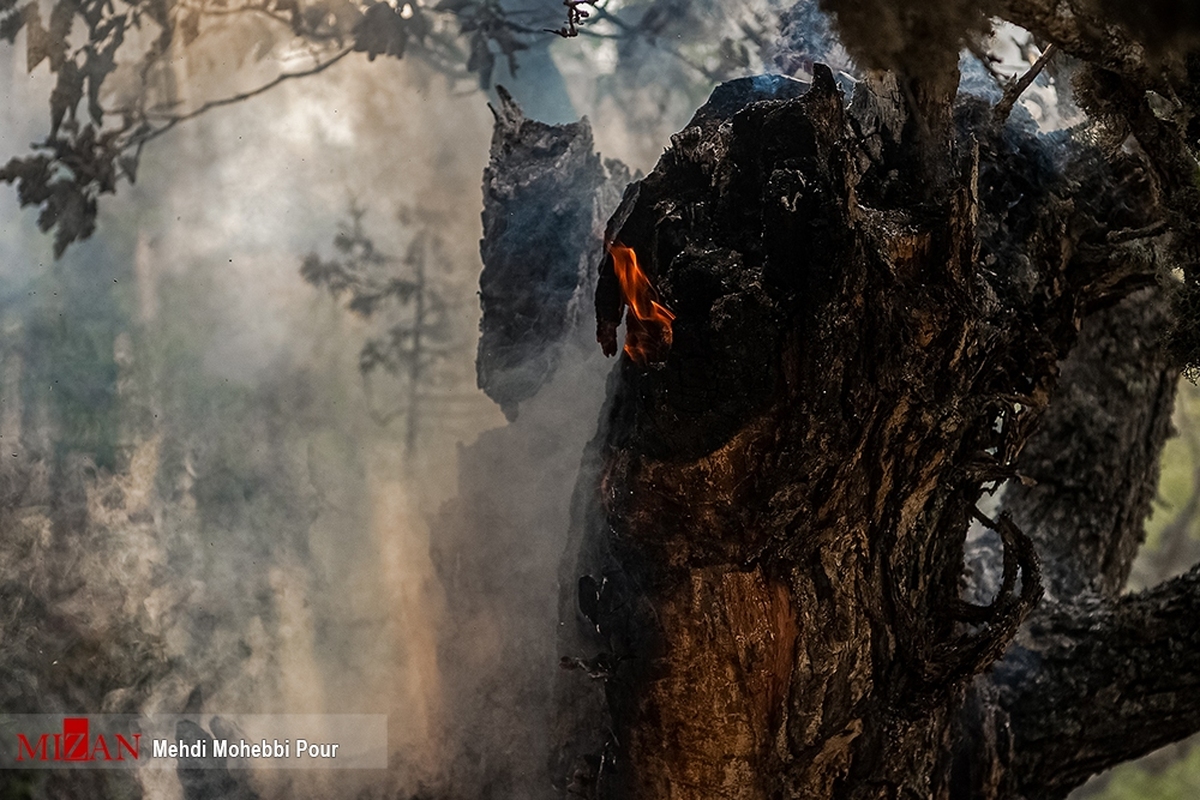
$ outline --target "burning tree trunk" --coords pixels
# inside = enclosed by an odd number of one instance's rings
[[[634,322],[598,441],[599,479],[581,488],[578,518],[588,527],[579,565],[580,631],[591,637],[592,652],[574,661],[605,680],[611,734],[570,790],[607,798],[929,797],[950,798],[1061,797],[1090,773],[1196,730],[1197,648],[1185,622],[1200,593],[1197,573],[1138,598],[1116,599],[1142,531],[1177,376],[1160,347],[1170,316],[1155,277],[1160,263],[1178,263],[1187,229],[1163,235],[1189,189],[1163,169],[1171,145],[1102,147],[1095,136],[1049,138],[995,118],[987,103],[955,95],[948,77],[877,77],[861,84],[848,105],[827,69],[817,67],[811,88],[783,79],[745,79],[720,87],[646,179],[631,186],[611,223],[597,295],[598,338],[613,353],[622,312],[643,304],[620,278],[628,247],[671,316],[669,333]],[[991,530],[996,543],[975,586],[964,584],[964,545],[972,523]],[[995,518],[979,511],[981,496],[1018,477]],[[1035,605],[1036,621],[1009,647]],[[1083,342],[1059,372],[1084,325]]]
[[[600,162],[587,121],[551,126],[528,118],[501,87],[489,165],[484,175],[481,301],[483,312],[477,364],[479,386],[505,410],[510,422],[460,449],[458,496],[441,509],[431,552],[446,594],[446,634],[439,643],[447,737],[447,771],[433,797],[552,797],[549,720],[554,699],[556,623],[559,615],[556,576],[567,534],[571,493],[583,447],[593,433],[603,396],[604,366],[590,339],[591,273],[605,223],[631,176],[619,161]]]

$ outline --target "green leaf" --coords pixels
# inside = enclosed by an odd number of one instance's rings
[[[6,39],[10,44],[14,43],[16,37],[25,24],[25,12],[23,8],[22,10],[15,12],[11,12],[7,14],[0,14],[0,38]]]
[[[48,32],[49,40],[55,44],[49,54],[51,70],[57,72],[67,59],[67,46],[73,25],[77,5],[74,0],[58,0],[51,12]]]
[[[86,75],[87,81],[89,105],[89,115],[96,124],[101,124],[103,117],[103,110],[99,102],[100,93],[103,82],[116,68],[116,53],[124,41],[125,25],[125,17],[113,18],[108,44],[99,49],[88,48],[86,61],[82,71]]]
[[[366,52],[370,61],[380,54],[402,59],[407,45],[409,34],[407,21],[402,18],[398,12],[386,3],[378,2],[367,7],[353,31],[355,39],[354,50],[360,52]]]
[[[51,179],[51,159],[45,156],[32,156],[25,158],[12,158],[0,171],[0,180],[9,183],[17,182],[18,200],[21,206],[39,205],[50,197],[52,191],[49,186]]]
[[[75,116],[75,110],[83,95],[83,86],[84,76],[73,61],[66,61],[58,72],[58,78],[55,86],[51,93],[50,102],[52,127],[50,138],[55,138],[58,134],[64,118],[68,114],[72,120]]]
[[[54,254],[56,258],[60,257],[72,242],[85,240],[94,232],[97,209],[95,200],[87,196],[78,185],[72,181],[62,180],[56,182],[53,187],[54,191],[44,206],[38,220],[39,227],[44,233],[56,227],[54,243]]]
[[[467,71],[479,73],[479,86],[486,91],[491,85],[491,78],[495,63],[495,57],[489,46],[488,39],[484,33],[480,31],[471,36],[471,49],[467,64]]]

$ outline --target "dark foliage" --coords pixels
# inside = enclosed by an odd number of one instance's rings
[[[476,74],[481,88],[486,89],[491,87],[497,52],[507,60],[510,72],[515,74],[517,70],[516,53],[529,47],[520,34],[529,32],[521,26],[514,26],[503,6],[496,0],[443,0],[438,4],[437,9],[451,12],[458,17],[461,34],[466,38],[468,52],[466,67],[468,72]]]
[[[50,131],[45,141],[36,146],[40,154],[10,160],[0,172],[0,180],[17,185],[20,204],[40,207],[38,226],[44,232],[55,230],[55,255],[61,255],[69,244],[86,238],[94,232],[98,195],[114,192],[119,178],[135,179],[138,152],[127,152],[123,139],[135,126],[133,119],[126,119],[124,129],[102,130],[105,113],[100,102],[102,86],[116,68],[117,54],[130,30],[168,17],[166,0],[121,5],[119,14],[115,5],[104,0],[59,0],[53,5],[48,23],[43,24],[36,1],[18,7],[10,0],[0,3],[0,34],[11,43],[22,29],[26,33],[27,69],[31,72],[45,61],[57,79],[50,101]],[[151,49],[164,49],[170,41],[165,32]],[[84,31],[85,43],[72,49],[71,41],[79,38],[79,30]]]
[[[215,108],[255,97],[284,81],[322,72],[350,53],[366,53],[367,59],[417,57],[454,80],[469,79],[488,90],[501,59],[512,76],[518,72],[520,53],[546,41],[550,34],[577,36],[591,15],[603,19],[612,32],[603,34],[628,44],[640,41],[654,44],[705,76],[715,78],[745,69],[750,62],[746,45],[727,36],[713,43],[715,69],[686,57],[665,40],[668,32],[703,31],[696,18],[719,8],[707,5],[703,13],[675,0],[655,0],[629,7],[636,24],[586,0],[567,0],[568,24],[559,31],[520,21],[532,12],[503,0],[443,0],[432,6],[406,0],[250,0],[232,5],[226,0],[57,0],[45,22],[37,3],[0,0],[0,37],[12,44],[20,32],[26,33],[27,68],[31,71],[46,62],[57,81],[50,98],[48,134],[31,155],[13,157],[0,173],[0,180],[17,184],[21,205],[40,208],[39,228],[54,233],[56,255],[94,233],[99,196],[115,192],[120,181],[135,182],[143,146],[178,125]],[[308,69],[284,73],[260,86],[183,111],[174,92],[171,62],[182,48],[234,28],[227,21],[241,17],[268,20],[267,32],[258,38],[230,36],[230,46],[239,65],[248,57],[261,61],[280,43],[303,42],[315,61]],[[763,33],[743,24],[748,37],[762,45]],[[113,88],[118,66],[126,67],[122,86]],[[119,94],[125,105],[112,106],[110,98]]]
[[[414,49],[434,65],[452,72],[465,67],[485,89],[490,85],[497,54],[507,59],[511,72],[517,70],[516,53],[526,48],[531,30],[514,23],[496,0],[446,0],[433,10],[414,3],[373,2],[362,6],[347,1],[303,3],[293,0],[263,0],[230,8],[222,2],[192,4],[170,0],[57,0],[45,22],[35,1],[18,6],[14,0],[1,0],[0,5],[0,36],[10,43],[24,30],[29,72],[46,62],[57,81],[49,99],[49,133],[32,155],[13,157],[0,171],[0,180],[16,185],[21,205],[40,208],[38,224],[43,232],[54,231],[56,255],[94,233],[99,195],[114,193],[121,180],[135,181],[143,145],[180,123],[214,107],[247,99],[287,79],[320,72],[349,52],[401,58]],[[191,112],[177,112],[175,98],[154,88],[174,49],[192,44],[206,32],[210,18],[231,13],[264,15],[279,23],[283,37],[298,37],[333,55],[298,73],[285,73],[262,87],[228,98],[209,101]],[[133,62],[140,82],[131,104],[117,109],[102,103],[119,62]],[[129,52],[130,34],[146,29],[157,33],[142,52]],[[253,44],[254,57],[261,59],[274,43],[267,41]],[[447,23],[457,26],[458,36],[446,32]]]
[[[398,9],[385,2],[375,2],[366,6],[362,16],[353,29],[355,51],[366,53],[370,61],[380,55],[403,58],[410,38],[423,39],[430,31],[430,22],[423,12],[416,10],[414,6],[408,5]],[[409,8],[408,17],[404,13],[403,8]]]
[[[119,134],[113,130],[96,136],[96,127],[89,123],[75,136],[59,136],[38,147],[52,154],[11,159],[0,171],[0,180],[17,185],[18,199],[22,206],[39,207],[38,228],[44,232],[55,231],[54,254],[60,257],[70,243],[88,238],[95,230],[98,195],[115,192],[118,177],[123,174],[132,179],[137,162],[125,160],[114,143]]]

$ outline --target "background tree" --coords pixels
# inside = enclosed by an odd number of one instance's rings
[[[347,309],[367,319],[386,309],[386,331],[383,336],[368,339],[360,351],[359,368],[365,381],[379,368],[402,379],[405,400],[399,411],[384,411],[378,419],[385,425],[399,413],[405,418],[405,451],[412,458],[422,426],[428,424],[429,404],[444,408],[454,397],[444,389],[438,396],[437,389],[456,383],[448,374],[455,348],[462,349],[451,323],[452,306],[433,283],[444,254],[433,224],[425,224],[411,242],[403,260],[381,253],[363,227],[364,209],[352,204],[349,224],[343,224],[333,243],[341,258],[325,261],[313,252],[304,259],[300,272],[306,281],[338,297],[347,296]],[[399,215],[404,222],[415,214],[410,210]]]

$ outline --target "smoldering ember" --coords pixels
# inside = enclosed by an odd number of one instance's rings
[[[0,771],[6,798],[591,798],[598,800],[837,798],[1031,799],[1170,796],[1166,781],[1200,781],[1183,744],[1148,767],[1119,766],[1200,732],[1200,575],[1193,538],[1200,509],[1200,432],[1188,420],[1188,381],[1200,373],[1200,18],[1192,4],[1106,0],[521,1],[168,0],[0,0],[0,33],[12,45],[0,139],[8,153],[0,259],[0,714],[184,714],[187,744],[240,740],[214,713],[388,714],[389,769],[291,773],[277,765],[238,771],[208,751],[203,769],[177,748],[175,771]],[[488,134],[480,235],[477,188]]]

